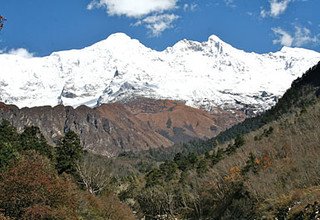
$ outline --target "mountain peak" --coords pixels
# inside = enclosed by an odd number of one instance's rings
[[[280,51],[283,52],[285,52],[293,48],[287,46],[283,46]]]
[[[235,49],[234,47],[233,47],[229,44],[220,39],[219,37],[215,35],[211,35],[208,39],[207,43],[211,48],[215,48],[217,51],[217,52],[221,54],[227,51],[229,51]]]
[[[108,36],[106,40],[111,41],[109,40],[115,41],[113,40],[125,41],[132,40],[132,38],[126,34],[121,32],[117,33],[115,33]]]
[[[94,44],[95,46],[94,48],[102,49],[103,50],[108,49],[125,51],[134,50],[138,50],[138,48],[144,48],[146,47],[142,44],[141,44],[139,40],[132,38],[126,34],[119,32],[121,33],[116,33],[109,35],[106,39]]]
[[[132,41],[133,39],[124,33],[120,33],[115,33],[110,35],[105,39],[94,44],[94,45],[98,45],[98,47],[105,46],[103,45],[120,46],[126,44]]]
[[[214,35],[212,35],[208,38],[208,42],[213,42],[211,41],[217,42],[221,42],[225,43],[225,42],[221,40],[218,36]]]

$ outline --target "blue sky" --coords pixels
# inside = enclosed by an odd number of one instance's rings
[[[36,56],[44,56],[56,51],[71,49],[82,48],[104,39],[112,33],[123,32],[132,37],[137,39],[145,45],[156,50],[162,50],[184,38],[199,41],[206,41],[210,35],[216,35],[226,42],[240,49],[262,53],[279,50],[283,46],[301,47],[315,50],[320,52],[320,0],[315,0],[0,0],[0,14],[8,18],[4,28],[0,33],[0,48],[2,52],[11,53],[29,52]]]

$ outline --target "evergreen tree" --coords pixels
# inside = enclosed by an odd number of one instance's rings
[[[0,172],[2,171],[9,166],[12,160],[17,158],[19,154],[18,153],[16,148],[11,145],[13,144],[7,143],[1,143],[0,146]]]
[[[16,128],[11,125],[9,121],[3,119],[0,125],[0,171],[4,169],[9,165],[12,160],[17,158],[19,154],[18,151],[19,145],[19,141],[18,139],[19,135],[16,130]]]
[[[76,133],[72,131],[68,131],[65,135],[65,137],[60,140],[57,146],[57,159],[56,157],[57,162],[56,167],[58,171],[59,175],[60,174],[64,172],[71,174],[75,174],[76,172],[76,163],[82,158],[83,154],[83,150],[81,146],[79,137]]]
[[[234,144],[236,148],[238,148],[244,145],[245,143],[245,141],[242,135],[237,135],[237,137],[235,139],[235,143]]]
[[[19,146],[19,135],[17,132],[16,128],[12,126],[10,122],[6,120],[2,120],[1,124],[0,125],[0,144],[9,143],[14,147],[18,148]]]
[[[251,152],[249,155],[249,157],[247,161],[246,160],[246,165],[243,167],[241,171],[243,175],[244,175],[251,171],[256,174],[258,171],[258,164],[256,162],[256,156]]]
[[[34,126],[29,126],[31,127],[25,127],[25,128],[24,132],[20,135],[20,141],[21,149],[24,150],[36,150],[38,153],[51,159],[53,158],[53,148],[49,145],[38,127]]]

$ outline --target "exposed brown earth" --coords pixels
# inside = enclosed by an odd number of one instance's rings
[[[82,143],[86,149],[90,150],[103,155],[114,156],[123,151],[134,151],[145,150],[150,148],[169,147],[175,143],[188,141],[194,139],[200,138],[204,139],[213,137],[230,126],[241,121],[245,118],[244,114],[240,112],[232,113],[218,109],[214,112],[207,112],[203,110],[190,107],[181,102],[166,100],[158,100],[139,98],[126,103],[105,104],[93,109],[85,106],[81,106],[75,109],[71,107],[66,107],[61,105],[53,107],[48,106],[18,109],[16,106],[0,103],[0,117],[8,120],[21,131],[26,126],[38,126],[50,144],[55,144],[58,139],[62,136],[66,130],[70,129],[79,134]]]
[[[169,100],[159,100],[140,98],[126,103],[125,107],[131,111],[134,115],[142,121],[148,124],[152,130],[154,130],[176,143],[181,142],[185,142],[191,140],[200,138],[203,139],[211,138],[227,128],[245,119],[245,114],[239,111],[232,113],[218,108],[211,112],[209,112],[187,106],[182,102]]]

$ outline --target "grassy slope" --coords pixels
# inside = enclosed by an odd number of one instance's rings
[[[260,122],[263,121],[263,125],[260,129],[255,128],[244,136],[245,140],[245,144],[233,154],[225,158],[213,167],[213,171],[225,177],[235,176],[242,179],[246,189],[256,201],[256,211],[259,217],[265,216],[272,219],[277,215],[279,219],[283,213],[291,217],[297,215],[308,205],[320,202],[320,157],[320,102],[319,98],[320,74],[320,65],[309,70],[302,78],[295,81],[292,86],[276,106],[265,114],[253,120]],[[237,167],[242,170],[245,166],[251,153],[255,158],[254,166],[256,173],[252,169],[244,175],[237,176],[235,171]],[[245,126],[247,122],[237,127]],[[272,127],[272,131],[268,133],[269,128]],[[221,145],[217,147],[224,147],[227,145]],[[290,211],[286,210],[290,207]]]
[[[274,122],[268,124],[260,129],[245,136],[246,144],[239,149],[232,155],[227,157],[214,166],[213,170],[224,177],[231,176],[236,167],[244,168],[251,152],[256,158],[257,174],[251,171],[242,177],[245,186],[248,191],[257,201],[258,208],[260,213],[266,215],[275,215],[280,208],[293,205],[298,202],[305,202],[312,203],[316,201],[320,201],[319,187],[320,179],[320,161],[319,157],[320,153],[320,101],[311,106],[301,113],[295,113],[284,117]],[[310,201],[305,193],[298,194],[308,189],[318,191],[318,194],[309,193],[314,201]],[[266,137],[265,131],[271,126],[274,131]]]

